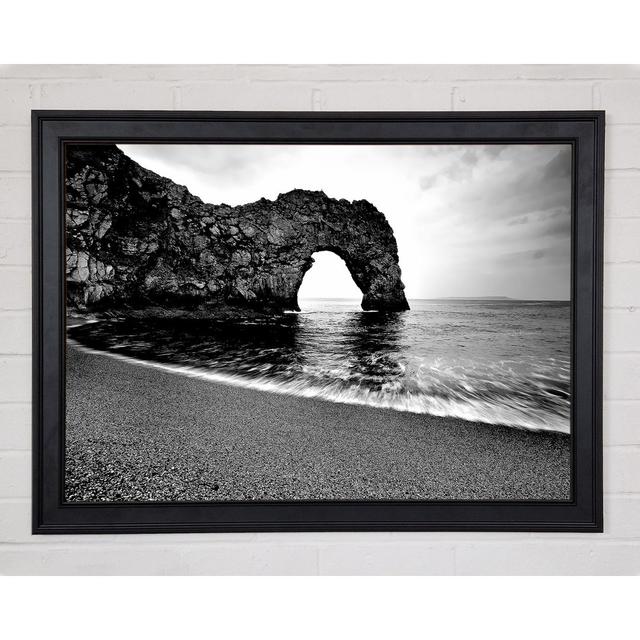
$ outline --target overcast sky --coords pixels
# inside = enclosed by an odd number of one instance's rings
[[[426,145],[418,146],[288,145],[121,145],[121,150],[143,166],[184,185],[207,203],[238,205],[264,197],[271,199],[294,188],[321,190],[333,198],[367,199],[385,214],[395,233],[407,298],[419,298],[479,296],[508,296],[514,298],[568,300],[570,292],[570,232],[571,158],[569,145]],[[317,262],[305,278],[301,295],[325,297],[361,297],[340,258],[318,254]]]

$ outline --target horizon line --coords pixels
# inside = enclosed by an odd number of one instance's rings
[[[515,301],[538,302],[571,302],[571,299],[545,298],[517,298],[505,296],[442,296],[440,297],[429,297],[425,298],[411,297],[407,297],[407,300],[425,301],[436,300],[466,300],[489,301]],[[298,300],[333,300],[358,301],[360,298],[330,297],[302,297]]]

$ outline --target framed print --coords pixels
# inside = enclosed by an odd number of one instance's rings
[[[33,115],[34,343],[33,532],[40,533],[392,530],[602,531],[601,358],[604,114],[600,112],[424,113],[278,113],[37,111]]]

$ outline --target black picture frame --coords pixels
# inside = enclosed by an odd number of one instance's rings
[[[32,111],[33,232],[33,508],[32,529],[34,534],[280,531],[544,531],[599,532],[603,530],[602,495],[602,248],[605,115],[603,111],[390,113],[95,111]],[[325,144],[568,143],[573,149],[572,276],[572,499],[566,502],[516,501],[395,501],[148,503],[65,503],[63,498],[64,460],[65,370],[64,230],[63,193],[65,143],[80,141],[108,142]]]

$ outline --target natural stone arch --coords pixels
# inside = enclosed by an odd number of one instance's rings
[[[383,215],[366,201],[349,202],[332,200],[321,192],[292,191],[279,197],[275,202],[281,206],[272,217],[271,226],[288,229],[281,241],[281,246],[287,246],[282,259],[274,260],[269,269],[257,273],[255,280],[248,283],[249,291],[255,293],[257,306],[270,306],[287,310],[299,310],[297,295],[306,273],[313,265],[313,254],[320,251],[329,251],[342,258],[355,283],[363,294],[362,303],[363,310],[399,311],[408,309],[398,261],[396,242],[391,229]],[[302,221],[300,230],[290,226],[286,218],[281,217],[281,211],[289,211],[293,205],[293,215]],[[314,219],[313,212],[316,207],[324,207],[322,216]],[[240,302],[248,301],[245,295]]]
[[[400,279],[400,271],[395,272],[393,265],[389,266],[383,264],[381,258],[384,252],[377,252],[378,255],[371,256],[371,251],[361,251],[361,247],[350,243],[349,239],[343,238],[340,246],[336,244],[328,245],[320,245],[313,249],[305,261],[300,264],[300,274],[295,293],[295,301],[291,306],[293,310],[299,311],[298,294],[307,273],[315,264],[313,255],[320,252],[330,252],[337,256],[343,261],[350,276],[362,295],[361,306],[364,310],[405,310],[409,308],[403,293],[404,286]],[[346,250],[344,244],[350,245]],[[398,291],[401,295],[397,299]]]
[[[343,258],[332,250],[322,249],[313,253],[311,257],[311,266],[304,273],[302,283],[297,292],[298,307],[303,307],[302,299],[348,299],[356,304],[360,309],[363,296],[363,292],[356,283]]]
[[[141,167],[113,145],[81,145],[68,148],[66,189],[67,255],[67,294],[69,307],[81,309],[157,309],[206,315],[222,307],[242,307],[265,311],[298,310],[297,294],[314,252],[328,250],[340,255],[363,294],[362,307],[366,310],[400,311],[408,309],[398,261],[397,244],[391,228],[383,214],[365,199],[352,202],[330,198],[322,192],[293,190],[271,201],[265,199],[235,207],[206,204],[175,183]]]

